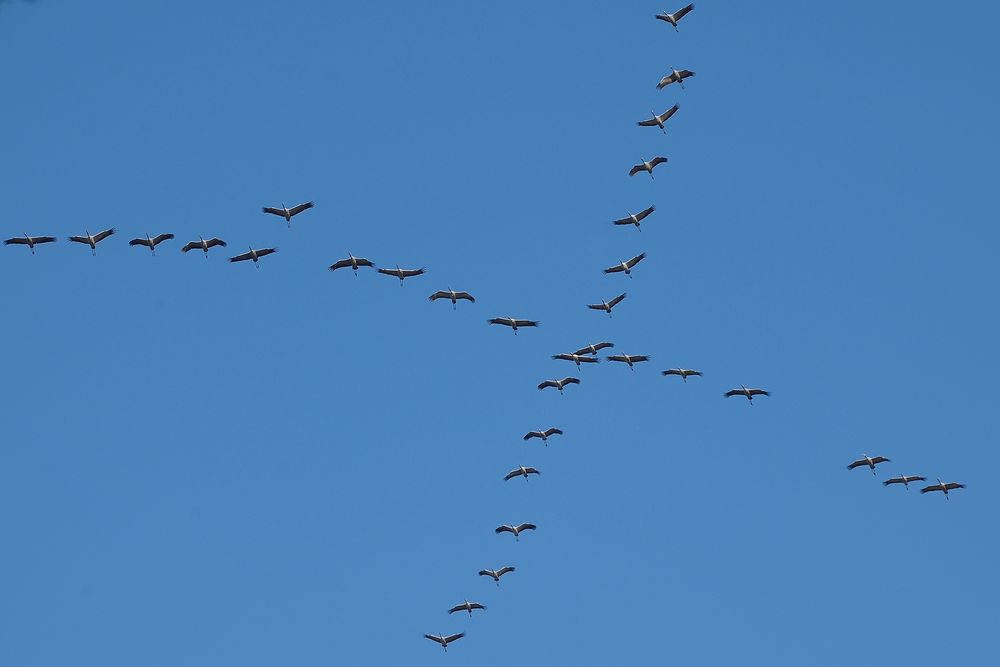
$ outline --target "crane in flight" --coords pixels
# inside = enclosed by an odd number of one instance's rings
[[[577,353],[571,354],[559,354],[551,356],[555,360],[566,360],[573,361],[579,369],[581,367],[581,363],[598,363],[599,359],[595,356],[591,356]]]
[[[155,256],[155,247],[161,242],[175,238],[174,234],[168,233],[160,234],[154,237],[150,237],[147,232],[145,238],[136,238],[129,241],[129,246],[144,246],[149,248],[153,256]]]
[[[339,260],[328,267],[329,271],[335,271],[342,268],[352,268],[356,277],[359,267],[375,267],[374,263],[365,258],[357,257],[349,254],[348,258]]]
[[[613,221],[613,225],[634,225],[640,232],[641,230],[640,222],[653,212],[655,211],[655,205],[652,205],[636,214],[627,211],[629,217],[618,219]]]
[[[504,476],[504,480],[508,481],[514,477],[523,476],[526,482],[528,480],[528,476],[532,474],[541,475],[537,468],[531,467],[519,466],[519,467],[509,472]]]
[[[400,286],[402,287],[404,279],[421,275],[425,273],[425,268],[413,269],[401,269],[398,264],[397,264],[395,269],[378,268],[377,272],[381,274],[396,277],[400,280]]]
[[[688,376],[703,376],[701,372],[695,370],[678,368],[663,370],[661,375],[666,376],[676,375],[682,377],[685,383]]]
[[[89,245],[92,251],[92,255],[96,255],[96,245],[108,237],[116,233],[116,228],[111,228],[106,230],[102,231],[95,235],[91,235],[88,230],[86,236],[70,236],[69,241]]]
[[[745,396],[752,406],[753,397],[759,395],[766,396],[770,396],[770,392],[759,388],[748,388],[742,385],[741,385],[739,389],[732,389],[724,393],[724,397]]]
[[[611,318],[612,314],[612,309],[619,303],[626,298],[627,293],[623,293],[608,301],[604,301],[599,304],[587,304],[588,309],[603,311],[607,313]]]
[[[858,467],[865,466],[869,467],[874,475],[876,474],[875,468],[878,464],[891,461],[887,458],[882,456],[869,457],[866,453],[863,457],[850,463],[847,467],[850,471]]]
[[[514,572],[516,568],[512,566],[505,566],[498,569],[486,569],[478,571],[479,576],[487,576],[492,578],[499,587],[500,578],[504,575],[510,572]]]
[[[266,213],[276,215],[285,219],[290,229],[291,218],[296,215],[304,211],[314,207],[314,203],[310,201],[288,208],[283,203],[280,208],[274,207],[263,207],[262,210]]]
[[[445,636],[444,634],[439,635],[425,634],[424,637],[437,643],[443,647],[445,652],[447,652],[448,646],[451,643],[465,636],[464,632],[454,634]]]
[[[522,523],[517,525],[505,524],[497,527],[495,531],[498,535],[507,532],[512,533],[515,537],[515,541],[519,541],[519,534],[524,531],[537,529],[535,525],[530,523]]]
[[[439,290],[428,297],[429,300],[433,302],[439,299],[449,299],[453,305],[453,309],[457,310],[457,300],[466,300],[471,303],[475,303],[475,298],[469,293],[465,291],[461,291],[457,292],[449,288],[448,290]]]
[[[922,476],[910,476],[903,475],[895,477],[883,481],[883,486],[888,486],[894,484],[903,484],[907,492],[909,483],[919,481],[924,481],[927,479]]]
[[[186,244],[181,248],[181,252],[186,253],[194,249],[199,249],[203,251],[203,255],[207,259],[209,249],[216,246],[226,247],[226,242],[216,237],[206,240],[200,236],[198,241],[192,241]]]
[[[679,32],[677,24],[684,16],[694,9],[694,4],[691,3],[672,13],[657,14],[654,18],[669,23],[675,28],[675,31]]]
[[[258,262],[260,258],[268,255],[277,252],[277,248],[272,248],[254,249],[250,247],[249,252],[228,258],[230,263],[242,262],[243,261],[252,260],[255,266],[259,268]]]
[[[33,237],[26,234],[22,236],[9,238],[3,241],[5,245],[26,245],[31,249],[31,254],[35,254],[35,246],[40,244],[51,243],[56,241],[55,237],[49,236],[37,236]]]
[[[652,118],[636,122],[638,126],[647,127],[658,126],[665,135],[665,123],[670,117],[676,113],[680,106],[676,104],[659,115],[651,112]]]
[[[655,180],[653,176],[653,169],[659,165],[668,162],[668,158],[662,156],[658,156],[648,161],[643,158],[641,162],[632,166],[629,172],[629,176],[633,176],[638,173],[644,171],[648,173],[651,179]]]
[[[542,431],[530,431],[522,437],[524,441],[528,441],[534,438],[541,439],[546,446],[548,438],[553,435],[563,435],[563,430],[553,427],[552,427]]]
[[[622,261],[617,265],[604,269],[603,272],[607,274],[623,272],[631,278],[631,270],[646,257],[646,253],[643,252],[627,261]]]
[[[965,489],[965,484],[955,482],[945,483],[939,479],[937,484],[927,486],[921,489],[921,494],[937,491],[941,491],[945,494],[946,500],[949,496],[949,491],[957,489]]]
[[[657,89],[661,89],[673,83],[679,83],[681,88],[684,89],[683,79],[695,76],[695,72],[686,69],[678,70],[670,66],[671,71],[668,75],[663,76],[657,85]]]
[[[549,387],[557,388],[562,395],[564,387],[570,384],[580,384],[580,380],[573,377],[567,377],[560,380],[548,380],[544,381],[538,385],[538,389],[542,390]]]
[[[518,328],[539,327],[539,322],[526,319],[520,319],[508,317],[496,317],[488,320],[489,324],[501,325],[510,327],[516,336]]]

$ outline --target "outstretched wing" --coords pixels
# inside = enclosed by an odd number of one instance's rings
[[[560,382],[564,385],[569,384],[580,384],[580,380],[578,378],[572,377],[566,377]]]
[[[660,82],[656,86],[657,89],[661,89],[677,80],[672,71],[671,73],[661,78]]]
[[[872,463],[874,464],[878,464],[884,462],[888,462],[891,460],[887,458],[882,456],[877,456],[872,458]]]
[[[465,636],[465,632],[461,632],[444,637],[444,644],[450,643]]]
[[[770,396],[770,392],[762,389],[750,389],[749,392],[751,396],[762,395],[766,396]]]
[[[558,387],[557,383],[551,380],[546,380],[538,385],[538,389],[541,390],[548,387]]]
[[[626,264],[630,269],[632,268],[646,257],[646,253],[643,252],[636,256],[626,262]]]
[[[897,477],[895,478],[891,478],[887,480],[883,481],[883,485],[886,486],[893,484],[905,483],[905,482],[909,481],[902,477]]]
[[[618,296],[614,297],[613,299],[608,302],[608,306],[612,308],[622,301],[627,295],[627,293],[623,293]]]
[[[328,267],[328,270],[333,271],[342,268],[353,267],[352,262],[348,259],[344,259],[336,262]]]
[[[676,113],[679,108],[679,104],[675,104],[664,112],[658,117],[661,122],[665,122]]]
[[[548,437],[555,434],[562,435],[563,431],[557,428],[552,427],[548,429],[544,432],[546,437]]]
[[[90,245],[89,244],[90,242],[89,238],[82,236],[71,236],[67,238],[72,242],[76,242]]]
[[[518,469],[517,470],[513,470],[509,472],[504,476],[504,480],[507,481],[522,474],[522,470]]]
[[[529,523],[522,523],[516,527],[518,532],[529,530],[536,530],[536,525]]]
[[[436,642],[443,645],[446,643],[445,638],[437,635],[424,634],[424,637],[428,639]]]
[[[514,322],[518,328],[530,327],[538,327],[540,322],[524,319],[515,319]]]
[[[627,362],[627,357],[624,355],[610,355],[606,358],[610,361],[623,362]]]
[[[694,9],[694,4],[692,3],[680,9],[673,13],[673,17],[675,21],[679,21],[682,18],[688,13]]]
[[[651,126],[658,126],[659,124],[656,118],[651,118],[651,119],[639,121],[637,123],[638,126],[648,127]]]
[[[383,274],[388,275],[399,278],[401,275],[402,271],[396,269],[378,268],[376,272]]]
[[[948,490],[960,489],[965,488],[965,485],[960,483],[956,483],[952,482],[953,483],[946,483],[945,486]]]
[[[668,369],[662,371],[661,374],[665,376],[675,375],[684,376],[680,369]]]
[[[513,566],[505,566],[496,571],[496,575],[499,577],[507,573],[515,571],[516,568]]]
[[[229,258],[229,262],[238,262],[248,260],[252,258],[252,253],[248,252]]]
[[[513,533],[514,531],[513,527],[506,525],[501,525],[496,528],[495,531],[498,535],[505,532],[509,532]]]
[[[620,265],[615,265],[617,266],[610,267],[603,270],[605,274],[624,271],[624,268]]]
[[[731,389],[724,394],[725,397],[730,397],[740,395],[745,395],[744,391],[740,389]]]
[[[644,219],[655,210],[655,205],[652,205],[647,208],[643,210],[636,214],[636,218],[640,221]]]
[[[225,241],[216,237],[214,237],[206,241],[207,246],[210,247],[220,246],[224,247],[228,244]]]
[[[201,244],[197,242],[190,242],[181,247],[181,252],[185,253],[193,249],[197,248],[201,248]]]
[[[429,301],[434,301],[441,298],[446,298],[450,299],[451,296],[450,293],[443,291],[437,291],[428,297]]]
[[[412,277],[421,275],[425,273],[425,268],[420,268],[418,269],[403,269],[399,271],[400,275],[404,278],[408,277]]]
[[[146,239],[142,238],[137,238],[129,241],[129,245],[132,246],[142,245],[147,247],[151,245],[151,242]]]
[[[116,228],[111,228],[100,232],[94,236],[95,243],[99,242],[112,235],[116,233]]]
[[[4,240],[5,245],[17,244],[28,245],[29,243],[28,239],[24,237],[14,237]]]
[[[299,213],[305,210],[312,208],[315,204],[313,202],[309,201],[289,209],[289,215],[294,216]]]
[[[283,218],[286,216],[284,210],[272,207],[263,207],[262,210],[263,212],[279,216]]]
[[[512,326],[513,322],[507,318],[500,317],[496,318],[492,318],[488,320],[488,323],[493,324],[498,324],[508,326]]]
[[[931,485],[925,487],[920,490],[921,494],[934,491],[942,491],[942,486],[935,484],[937,485]]]
[[[695,76],[695,72],[685,69],[678,71],[678,74],[681,79],[687,78]]]
[[[631,168],[629,172],[629,176],[633,176],[638,173],[642,171],[646,171],[646,168],[644,164],[636,164]]]
[[[261,257],[277,252],[277,248],[265,248],[256,251],[257,257]]]
[[[165,233],[158,235],[152,239],[154,246],[164,241],[174,239],[175,235],[171,233]]]
[[[660,164],[668,162],[668,158],[662,156],[658,156],[649,162],[651,170]]]
[[[632,362],[635,363],[640,362],[644,362],[648,361],[650,357],[647,355],[634,355],[630,357]]]
[[[864,459],[860,459],[854,461],[847,466],[847,469],[851,470],[857,467],[864,465],[868,465],[868,461]]]
[[[473,303],[475,302],[475,298],[469,293],[464,291],[459,292],[455,293],[455,299],[462,299],[467,300]]]

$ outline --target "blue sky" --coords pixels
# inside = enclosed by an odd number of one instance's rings
[[[573,3],[83,2],[0,2],[0,77],[4,92],[0,186],[2,235],[57,234],[55,246],[0,248],[0,276],[7,288],[0,491],[0,663],[25,667],[392,664],[799,664],[984,663],[999,609],[994,396],[997,355],[995,182],[997,7],[988,3],[741,3],[701,2],[677,32],[652,18],[662,4]],[[582,369],[564,396],[533,388],[543,379],[577,373],[551,356],[600,339],[653,360],[634,372],[609,362]],[[427,275],[407,281],[324,268],[350,251],[383,265],[426,266]],[[966,482],[950,500],[878,483],[895,472]],[[120,229],[92,255],[63,237],[110,226]],[[287,227],[259,207],[309,200],[317,204]],[[484,322],[497,314],[539,319],[543,327],[514,335]],[[250,245],[280,248],[257,269],[224,261]],[[200,234],[230,241],[206,260],[177,249]],[[696,70],[685,91],[653,87],[670,65]],[[631,163],[660,153],[670,158],[654,178],[625,175]],[[126,239],[168,231],[178,235],[153,257]],[[427,294],[447,287],[472,291],[476,304],[428,303]],[[741,382],[773,390],[753,405],[720,394]],[[634,121],[680,103],[666,136]],[[844,466],[863,453],[891,457],[877,477]],[[658,207],[639,232],[609,221],[653,203]],[[551,425],[566,430],[547,447],[521,442],[522,433]],[[421,634],[467,631],[446,657]],[[493,527],[523,520],[540,526],[517,543]],[[645,250],[633,279],[600,270]],[[628,291],[612,320],[583,306]],[[474,619],[444,613],[466,597],[490,607]],[[538,466],[542,477],[503,483],[503,473],[520,464]],[[705,371],[685,384],[658,371],[675,365]],[[498,589],[477,570],[515,564]]]

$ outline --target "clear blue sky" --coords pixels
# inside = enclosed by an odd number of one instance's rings
[[[0,233],[58,234],[60,243],[38,249],[0,246],[0,275],[6,294],[0,461],[0,663],[14,667],[432,665],[782,664],[986,663],[994,647],[1000,595],[995,386],[997,373],[996,77],[1000,7],[984,2],[701,2],[677,32],[652,18],[661,3],[260,2],[0,1],[0,83],[3,87]],[[634,372],[610,363],[584,368],[564,396],[535,391],[535,383],[576,370],[549,357],[599,339],[654,359]],[[385,265],[427,266],[428,274],[404,284],[374,273],[324,270],[350,251]],[[880,485],[893,472],[968,483],[950,499]],[[205,259],[178,247],[197,235],[225,237],[231,246]],[[121,231],[92,254],[64,237],[115,225]],[[499,314],[540,319],[542,328],[514,335],[484,321]],[[280,248],[257,269],[224,261],[249,245]],[[261,205],[316,201],[289,229]],[[653,87],[669,65],[697,71],[685,90]],[[609,221],[653,202],[659,207],[640,232]],[[680,102],[666,136],[634,121]],[[448,287],[474,292],[476,304],[428,303],[427,294]],[[720,394],[740,382],[774,391],[753,405]],[[865,452],[892,458],[876,477],[844,465]],[[126,239],[168,231],[179,235],[152,256]],[[602,267],[647,251],[633,278],[602,275]],[[667,155],[655,178],[625,176],[633,161]],[[421,634],[468,631],[446,656]],[[497,523],[538,523],[520,542],[492,533]],[[566,431],[546,448],[520,435],[551,424]],[[473,619],[444,613],[466,597],[490,608]],[[611,319],[583,305],[629,291]],[[706,376],[685,383],[658,374],[672,365],[699,368]],[[503,483],[503,473],[520,464],[538,466],[542,477]],[[498,588],[476,571],[507,564],[518,567]]]

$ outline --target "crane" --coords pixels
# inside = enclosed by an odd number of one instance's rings
[[[443,647],[446,653],[449,644],[465,636],[464,632],[458,633],[446,636],[444,635],[439,635],[425,634],[424,637],[437,643]]]
[[[647,127],[658,126],[665,135],[665,122],[676,113],[679,108],[677,103],[659,115],[652,112],[652,118],[636,122],[638,126]]]
[[[20,237],[14,237],[4,240],[4,245],[27,245],[30,249],[32,254],[35,254],[34,246],[40,244],[51,243],[56,241],[55,237],[47,236],[39,236],[33,237],[26,234]]]
[[[377,272],[381,274],[397,277],[400,281],[400,286],[402,287],[404,279],[421,275],[425,273],[425,268],[413,269],[401,269],[398,264],[397,264],[395,269],[378,268]]]
[[[691,3],[671,14],[669,13],[657,14],[655,18],[671,24],[678,33],[677,23],[688,13],[694,9],[694,4]]]
[[[936,484],[927,486],[921,489],[921,494],[937,491],[941,491],[945,494],[946,500],[949,496],[949,491],[957,489],[964,489],[966,485],[957,482],[943,483],[938,477],[938,483]]]
[[[460,611],[467,611],[471,618],[473,610],[485,610],[486,606],[476,602],[470,602],[466,599],[463,603],[454,606],[447,611],[450,614]]]
[[[627,211],[629,217],[618,219],[613,221],[613,225],[634,225],[640,232],[641,230],[640,222],[657,209],[654,204],[636,214]]]
[[[607,274],[623,272],[631,278],[631,269],[646,257],[646,253],[643,252],[627,261],[622,261],[617,265],[604,269],[603,272]]]
[[[116,233],[116,228],[111,228],[106,230],[102,231],[95,235],[91,235],[88,230],[86,236],[70,236],[69,239],[72,242],[82,243],[91,246],[92,254],[96,256],[96,244],[102,241],[108,237]]]
[[[878,464],[891,461],[888,458],[881,456],[870,457],[865,453],[862,458],[854,461],[846,467],[850,470],[862,466],[868,466],[871,470],[873,475],[876,475],[875,468]]]
[[[724,394],[725,397],[741,396],[745,396],[752,406],[753,396],[759,395],[770,396],[770,392],[757,388],[748,388],[742,385],[741,385],[739,389],[731,389]]]
[[[612,309],[619,303],[626,298],[627,293],[623,293],[608,301],[604,301],[599,304],[588,304],[587,307],[593,310],[598,310],[606,312],[611,318],[612,314]]]
[[[296,215],[304,211],[314,207],[314,203],[310,201],[288,208],[283,205],[279,208],[273,207],[262,207],[263,212],[279,216],[285,219],[290,229],[291,218]]]
[[[145,238],[136,238],[129,241],[129,246],[144,246],[149,248],[153,256],[155,256],[155,247],[161,242],[175,238],[174,234],[168,233],[160,234],[154,237],[150,237],[147,233]]]
[[[670,66],[671,71],[668,75],[663,76],[657,85],[657,89],[661,89],[673,83],[679,83],[682,89],[684,89],[683,79],[695,76],[695,72],[685,69],[677,70]]]
[[[465,291],[461,291],[457,292],[449,288],[448,290],[440,290],[427,297],[432,302],[439,299],[449,299],[453,305],[453,309],[457,310],[457,300],[466,300],[471,303],[475,303],[475,298],[469,293]]]
[[[510,572],[514,572],[516,568],[513,566],[505,566],[498,569],[486,569],[478,571],[479,576],[487,576],[492,578],[499,587],[500,577]]]
[[[534,474],[540,475],[540,471],[533,467],[518,466],[519,467],[509,472],[504,476],[504,480],[508,481],[513,478],[519,476],[523,476],[527,482],[529,475]]]
[[[268,255],[277,252],[277,248],[266,248],[254,250],[251,246],[248,252],[229,258],[230,263],[252,260],[257,268],[259,268],[258,262],[260,258]]]
[[[524,531],[529,530],[536,530],[536,525],[529,523],[523,523],[516,525],[505,524],[497,527],[495,531],[498,535],[507,532],[512,533],[515,537],[515,541],[519,541],[519,534]]]
[[[510,327],[516,336],[518,328],[538,327],[541,322],[524,319],[520,319],[508,317],[496,317],[488,320],[488,324],[496,324]]]
[[[553,435],[562,435],[563,431],[560,429],[552,427],[542,431],[530,431],[523,436],[523,440],[528,441],[534,438],[541,439],[546,446],[548,438]]]
[[[903,484],[907,491],[909,482],[924,481],[927,479],[921,476],[910,476],[902,475],[900,476],[891,478],[882,482],[885,487],[894,484]]]
[[[621,354],[617,355],[610,355],[606,358],[611,361],[626,363],[630,369],[634,371],[634,364],[648,361],[650,357],[646,355],[630,355]]]
[[[653,169],[660,164],[667,163],[669,159],[660,155],[648,161],[643,158],[640,163],[633,165],[629,171],[629,176],[633,176],[638,173],[644,171],[650,175],[650,178],[655,180],[653,176]]]
[[[205,258],[207,259],[209,249],[216,246],[226,247],[226,242],[216,237],[206,240],[200,236],[198,241],[192,241],[186,244],[181,248],[181,252],[186,253],[194,249],[202,249]]]
[[[579,369],[581,367],[581,363],[598,363],[599,359],[595,356],[582,355],[578,353],[574,353],[572,354],[559,354],[551,356],[555,360],[566,360],[573,361]]]
[[[580,380],[573,377],[567,377],[560,380],[548,380],[544,381],[538,385],[538,389],[541,390],[548,387],[553,387],[558,389],[561,395],[562,394],[564,387],[570,384],[580,384]]]
[[[596,355],[599,350],[607,348],[613,348],[615,343],[607,342],[600,342],[598,343],[589,345],[579,349],[573,354],[578,355]]]
[[[349,254],[348,258],[339,260],[328,267],[329,271],[335,271],[342,268],[352,268],[356,277],[359,267],[375,267],[374,263],[367,259],[366,258],[356,257],[351,254]]]
[[[663,370],[661,375],[668,376],[674,375],[681,376],[685,383],[688,376],[703,376],[701,372],[695,370],[676,368]]]

